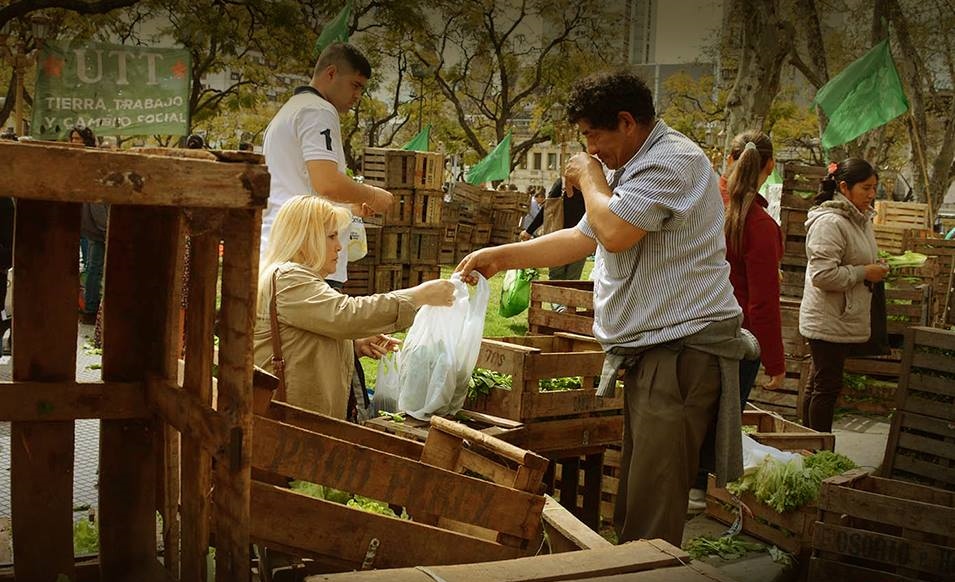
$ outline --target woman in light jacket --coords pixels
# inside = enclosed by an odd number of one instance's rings
[[[886,266],[878,262],[878,249],[872,225],[873,212],[871,205],[875,197],[878,180],[877,173],[867,161],[850,158],[830,166],[830,173],[822,183],[821,190],[808,214],[806,248],[808,261],[799,321],[800,333],[808,339],[812,358],[812,372],[802,412],[803,424],[818,431],[831,432],[835,404],[843,385],[843,367],[852,344],[866,343],[870,335],[871,284],[883,280],[888,271]]]
[[[349,213],[317,196],[299,196],[287,202],[276,216],[258,282],[257,316],[254,339],[254,358],[257,365],[271,372],[274,347],[270,314],[274,279],[276,308],[281,350],[285,363],[286,400],[290,404],[341,419],[346,418],[355,373],[354,360],[356,356],[379,357],[394,348],[396,341],[381,334],[405,328],[412,323],[416,310],[423,305],[452,306],[454,285],[446,280],[429,281],[412,288],[363,297],[352,297],[339,293],[325,282],[324,277],[335,272],[338,253],[342,246],[338,236],[340,230],[351,222]]]

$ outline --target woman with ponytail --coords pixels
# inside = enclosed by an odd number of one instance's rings
[[[868,341],[871,333],[871,317],[872,285],[883,280],[888,271],[886,266],[878,262],[878,249],[872,223],[874,212],[871,207],[878,182],[878,175],[869,163],[862,159],[851,158],[832,164],[807,218],[806,254],[808,260],[799,320],[800,333],[808,339],[812,360],[812,371],[802,412],[803,424],[818,431],[831,432],[835,403],[842,388],[844,362],[852,349]]]

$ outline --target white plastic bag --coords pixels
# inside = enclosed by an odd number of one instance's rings
[[[371,401],[374,416],[380,411],[391,412],[397,412],[398,408],[399,379],[398,374],[398,352],[391,352],[379,358],[375,389]]]
[[[367,235],[363,221],[360,217],[353,216],[351,222],[345,230],[347,230],[347,238],[345,242],[347,245],[347,256],[349,262],[355,262],[365,257],[368,251],[367,242]]]
[[[748,473],[757,467],[766,457],[771,457],[782,462],[796,461],[801,466],[803,457],[799,454],[779,450],[773,447],[759,443],[744,433],[742,436],[742,452],[744,473]]]
[[[448,415],[457,413],[462,407],[467,394],[468,383],[479,354],[490,290],[487,281],[478,274],[478,282],[472,294],[456,272],[451,278],[456,288],[454,303],[451,307],[424,306],[419,310],[404,342],[398,357],[398,374],[399,380],[398,409],[420,420],[428,420],[432,414]]]

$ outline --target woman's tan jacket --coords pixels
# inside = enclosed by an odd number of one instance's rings
[[[286,365],[287,403],[342,419],[346,418],[348,397],[354,368],[354,349],[352,340],[406,328],[413,322],[416,309],[408,292],[404,290],[363,297],[351,297],[332,289],[317,272],[296,263],[286,263],[277,267],[277,309],[282,350]],[[268,300],[258,307],[254,337],[254,359],[257,365],[270,372],[273,349]]]

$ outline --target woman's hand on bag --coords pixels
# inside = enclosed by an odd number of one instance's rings
[[[783,383],[785,378],[785,372],[774,376],[770,376],[770,381],[762,386],[768,390],[777,390],[783,387]]]
[[[411,289],[416,305],[419,307],[426,305],[437,306],[452,306],[454,301],[455,286],[450,280],[435,280],[427,281]]]
[[[472,272],[477,271],[488,279],[497,273],[502,270],[499,265],[497,254],[501,247],[488,248],[480,249],[469,254],[463,258],[454,271],[462,273],[462,280],[471,285],[477,285],[477,278],[472,275]]]
[[[874,264],[865,265],[865,280],[872,282],[881,282],[889,272],[889,267],[883,263],[876,263]]]
[[[397,350],[400,340],[383,334],[379,334],[374,336],[358,339],[354,341],[354,350],[356,355],[360,357],[369,357],[377,359],[393,351]]]
[[[525,230],[522,230],[519,234],[519,240],[524,241],[530,240],[532,237],[533,239],[532,235]]]

